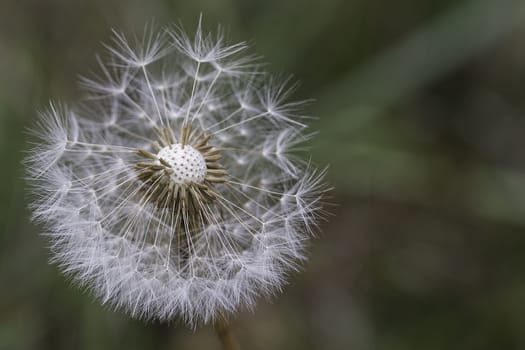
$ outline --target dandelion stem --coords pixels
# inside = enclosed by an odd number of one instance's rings
[[[223,318],[221,318],[215,322],[214,327],[218,336],[221,341],[224,350],[240,350],[240,346],[229,325]]]

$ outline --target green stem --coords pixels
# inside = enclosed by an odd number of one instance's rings
[[[240,346],[231,329],[228,323],[222,318],[220,318],[215,322],[214,327],[218,336],[221,341],[224,350],[240,350]]]

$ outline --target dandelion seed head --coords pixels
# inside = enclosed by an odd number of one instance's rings
[[[323,180],[325,174],[299,155],[312,133],[306,134],[306,118],[298,114],[301,102],[288,102],[291,87],[265,75],[246,52],[245,43],[227,45],[220,30],[216,35],[204,32],[200,24],[192,38],[179,28],[168,28],[158,33],[147,27],[141,40],[130,41],[122,34],[115,32],[112,44],[107,46],[109,58],[98,58],[101,72],[80,81],[87,95],[82,108],[52,105],[40,118],[33,131],[37,140],[25,162],[33,200],[31,206],[34,220],[43,224],[51,243],[54,262],[79,285],[88,289],[103,303],[139,318],[165,320],[181,319],[191,326],[208,322],[243,308],[253,308],[258,297],[270,296],[282,290],[289,272],[298,269],[305,260],[305,246],[323,216],[323,197],[327,190]]]

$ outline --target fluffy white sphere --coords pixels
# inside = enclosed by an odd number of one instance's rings
[[[81,80],[88,93],[82,108],[69,109],[53,105],[43,114],[33,130],[38,139],[26,161],[28,177],[32,185],[34,219],[45,224],[46,234],[51,238],[54,260],[82,286],[87,287],[103,302],[141,318],[167,320],[181,318],[190,325],[209,322],[242,306],[253,307],[256,297],[280,291],[289,270],[297,268],[304,257],[305,244],[322,212],[322,198],[327,189],[322,182],[324,171],[318,171],[295,154],[307,138],[305,118],[297,114],[301,102],[287,102],[289,90],[261,72],[250,57],[240,56],[246,44],[225,45],[221,33],[216,36],[204,33],[199,26],[194,37],[189,39],[181,29],[171,28],[156,34],[146,30],[144,40],[132,44],[116,32],[106,62],[100,61],[101,74]]]

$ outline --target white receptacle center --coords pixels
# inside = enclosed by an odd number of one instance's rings
[[[179,184],[193,182],[200,182],[204,181],[207,171],[207,167],[206,162],[203,156],[199,151],[188,145],[183,145],[179,143],[162,148],[156,155],[170,165],[174,172],[172,178],[174,182]]]

